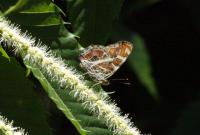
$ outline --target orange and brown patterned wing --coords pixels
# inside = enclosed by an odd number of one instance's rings
[[[126,60],[132,51],[133,47],[132,43],[125,41],[120,41],[116,43],[106,46],[107,47],[101,46],[90,46],[84,50],[80,57],[81,65],[88,71],[89,75],[96,79],[94,80],[101,81],[106,81],[106,79],[113,75],[118,69]]]
[[[96,80],[99,81],[105,80],[105,77],[107,73],[103,67],[102,65],[101,67],[101,62],[102,64],[104,60],[108,58],[108,55],[106,51],[104,46],[100,46],[94,45],[95,46],[90,46],[86,48],[80,56],[79,58],[81,62],[82,63],[80,63],[83,68],[87,70],[88,74]]]
[[[108,52],[106,53],[108,53],[110,58],[113,58],[112,64],[111,62],[109,65],[111,68],[112,66],[113,72],[109,77],[116,72],[119,68],[126,60],[132,51],[133,49],[133,44],[129,42],[125,41],[119,41],[119,42],[107,46],[106,49]]]

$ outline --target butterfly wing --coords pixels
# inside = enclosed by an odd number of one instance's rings
[[[107,53],[108,53],[110,58],[114,58],[113,59],[112,63],[110,63],[110,66],[112,66],[114,70],[113,70],[112,74],[111,74],[106,78],[108,78],[113,75],[126,60],[132,51],[133,49],[133,44],[129,42],[125,41],[121,41],[117,42],[117,43],[106,46]]]
[[[87,47],[80,56],[81,66],[87,70],[89,75],[94,78],[98,81],[104,81],[115,73],[122,64],[124,63],[131,52],[133,47],[131,43],[126,41],[119,41],[119,42],[109,45],[105,47],[96,45]]]
[[[108,72],[107,70],[106,61],[104,61],[109,59],[109,56],[106,51],[104,46],[97,45],[93,45],[86,48],[85,49],[80,56],[81,66],[85,69],[87,70],[88,74],[96,80],[99,81],[106,80],[106,76]],[[111,59],[110,61],[112,61]]]

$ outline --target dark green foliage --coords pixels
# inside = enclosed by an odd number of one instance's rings
[[[72,24],[73,29],[75,34],[79,36],[80,38],[80,42],[84,47],[89,45],[90,44],[105,44],[111,32],[112,28],[113,22],[117,20],[120,12],[120,9],[123,3],[123,0],[66,0],[68,3],[68,8],[70,21]]]
[[[0,56],[0,107],[0,111],[1,115],[6,117],[9,121],[14,120],[14,126],[24,128],[31,135],[51,135],[51,130],[48,125],[46,121],[47,119],[47,112],[45,112],[44,108],[45,107],[41,105],[41,102],[38,96],[35,92],[34,90],[34,86],[29,79],[25,77],[25,72],[23,68],[17,63],[15,59],[11,58],[10,62],[6,59],[4,57]]]
[[[145,45],[145,43],[141,36],[137,34],[135,34],[132,40],[134,41],[135,49],[134,53],[130,55],[130,57],[129,61],[130,65],[136,73],[141,82],[147,89],[150,94],[153,97],[158,100],[159,96],[158,95],[157,89],[156,87],[154,78],[152,76],[152,70],[150,61],[148,52],[147,51]]]

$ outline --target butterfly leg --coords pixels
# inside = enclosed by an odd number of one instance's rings
[[[102,83],[103,82],[98,82],[94,84],[90,87],[93,88],[98,85]]]
[[[81,75],[85,77],[86,75],[90,75],[89,72],[89,71],[84,73]]]
[[[81,75],[84,76],[90,72],[86,72]]]

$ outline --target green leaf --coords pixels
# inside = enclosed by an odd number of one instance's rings
[[[66,92],[66,90],[62,89],[51,81],[50,82],[51,79],[45,76],[37,67],[33,67],[31,64],[26,61],[25,63],[27,67],[28,68],[32,71],[34,75],[40,82],[44,89],[47,93],[49,97],[53,100],[56,105],[72,123],[74,125],[81,135],[110,135],[112,134],[107,128],[104,121],[100,120],[91,114],[88,109],[83,107],[81,103],[77,101],[69,94],[70,90],[69,88]]]
[[[13,0],[10,4],[11,5],[7,4],[10,3],[7,1],[3,1],[0,3],[0,7],[6,7],[9,9],[2,9],[3,14],[6,15],[7,18],[13,22],[14,22],[19,25],[21,29],[25,32],[25,31],[29,31],[34,37],[38,37],[45,43],[50,43],[58,38],[60,31],[59,32],[61,24],[62,26],[62,21],[60,17],[58,16],[58,12],[56,6],[49,0],[27,0],[23,1],[19,0]]]
[[[48,94],[50,98],[54,101],[57,106],[66,116],[66,117],[70,119],[71,121],[76,127],[80,134],[81,133],[82,135],[86,135],[86,130],[84,130],[78,121],[73,115],[70,110],[65,104],[59,95],[57,94],[56,89],[54,89],[45,77],[40,71],[40,70],[34,67],[33,67],[26,62],[26,64],[27,68],[28,68],[32,71],[34,75],[40,82],[44,89]],[[62,93],[65,95],[66,95],[66,93]]]
[[[6,58],[10,61],[10,58],[0,44],[0,52],[2,55],[2,56]]]
[[[18,0],[17,3],[16,3],[12,6],[9,7],[4,13],[5,16],[11,14],[13,12],[15,12],[25,5],[28,1],[26,0]]]
[[[80,42],[83,46],[87,46],[90,44],[105,44],[111,32],[113,23],[117,18],[119,14],[121,7],[123,3],[123,0],[66,0],[68,5],[69,17],[71,23],[74,31],[74,34],[79,36],[80,38]]]
[[[33,85],[25,76],[25,72],[23,68],[12,58],[10,58],[10,62],[5,59],[4,57],[0,56],[0,110],[0,114],[6,117],[10,120],[14,120],[14,126],[23,128],[24,129],[30,134],[28,135],[51,135],[51,130],[48,125],[46,121],[46,114],[47,114],[42,105],[40,100],[33,89]]]
[[[133,42],[135,47],[134,52],[130,55],[129,60],[130,65],[134,70],[138,76],[140,80],[143,84],[148,90],[151,95],[156,99],[160,98],[158,96],[157,89],[155,83],[155,81],[152,75],[152,70],[150,61],[150,57],[146,49],[144,40],[143,39],[140,35],[136,34],[135,34],[132,39]]]

